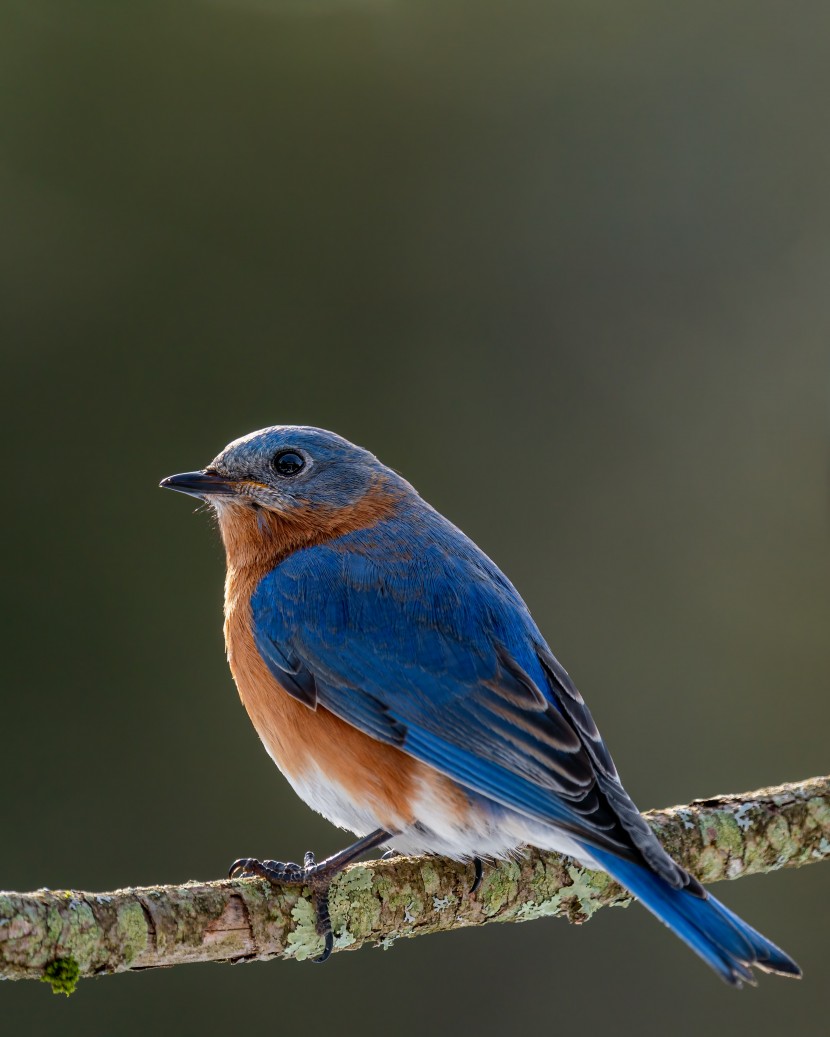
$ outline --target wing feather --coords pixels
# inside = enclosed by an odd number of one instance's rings
[[[688,876],[667,856],[621,786],[612,759],[579,692],[547,646],[515,589],[487,558],[452,526],[458,538],[453,552],[433,540],[391,553],[375,529],[370,539],[354,533],[340,541],[296,552],[262,580],[251,600],[258,651],[286,689],[312,709],[320,705],[379,740],[397,746],[477,792],[533,818],[572,833],[584,842],[629,859],[644,859],[674,886],[688,885]],[[372,553],[385,547],[383,565]]]

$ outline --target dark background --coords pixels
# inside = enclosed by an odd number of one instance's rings
[[[102,888],[220,876],[233,857],[333,851],[345,838],[296,800],[261,748],[240,706],[224,661],[220,627],[223,561],[215,530],[187,501],[156,489],[162,475],[203,466],[228,440],[268,423],[328,426],[379,453],[484,547],[513,579],[593,707],[634,799],[648,808],[827,771],[830,590],[827,345],[830,334],[830,75],[827,3],[435,2],[6,0],[0,12],[0,348],[2,352],[2,706],[0,886]],[[763,977],[759,991],[731,992],[642,909],[602,913],[580,930],[555,920],[451,934],[338,957],[323,969],[294,963],[191,967],[84,982],[69,1002],[30,982],[0,989],[0,1020],[8,1033],[71,1035],[298,1033],[378,1034],[548,1032],[827,1034],[829,873],[826,865],[721,885],[717,893],[795,956],[806,970],[802,984]]]

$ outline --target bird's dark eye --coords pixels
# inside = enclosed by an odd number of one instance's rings
[[[305,466],[305,461],[299,454],[293,451],[285,451],[277,454],[273,460],[273,466],[278,473],[283,476],[292,476],[300,472]]]

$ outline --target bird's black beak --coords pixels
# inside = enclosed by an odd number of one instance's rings
[[[217,496],[235,495],[238,491],[235,483],[226,479],[215,472],[205,470],[172,475],[160,481],[160,487],[172,489],[202,499]]]

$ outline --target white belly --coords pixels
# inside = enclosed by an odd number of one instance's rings
[[[426,781],[422,781],[410,805],[416,821],[399,820],[398,829],[389,840],[389,846],[406,855],[437,854],[460,860],[475,858],[505,858],[521,852],[522,847],[529,845],[566,854],[593,868],[600,867],[570,835],[527,818],[515,811],[479,797],[463,822]],[[335,825],[362,837],[383,826],[369,804],[357,807],[344,789],[316,765],[311,765],[300,778],[287,777],[297,794],[310,806]]]

